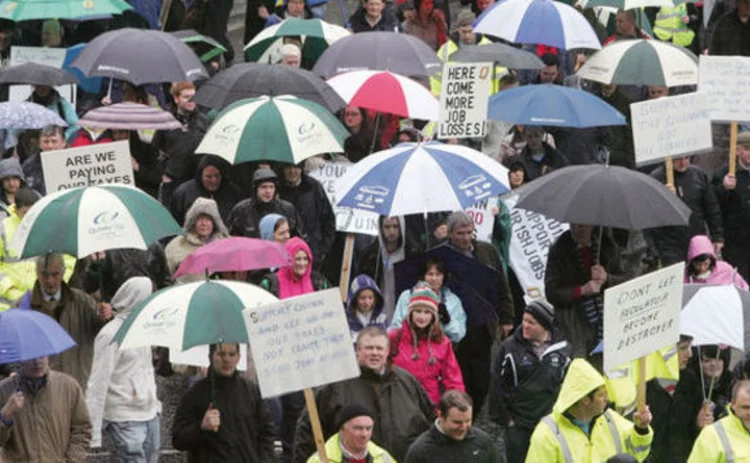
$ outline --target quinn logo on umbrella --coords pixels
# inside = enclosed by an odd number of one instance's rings
[[[317,124],[313,121],[308,122],[304,122],[298,126],[297,132],[298,134],[298,142],[302,144],[303,143],[308,143],[314,139],[320,137],[321,133],[317,129]]]
[[[236,135],[242,130],[239,126],[235,124],[228,124],[223,127],[219,130],[214,133],[214,137],[216,141],[227,145],[236,143]]]
[[[385,197],[389,194],[390,190],[388,188],[380,186],[363,186],[359,188],[359,193],[354,197],[360,207],[371,209],[375,208],[376,204],[381,204],[385,202]]]
[[[94,225],[88,229],[89,235],[100,235],[105,234],[108,236],[112,236],[125,229],[125,225],[118,219],[120,216],[119,212],[115,211],[105,211],[95,215],[92,221]],[[102,238],[101,236],[97,238]]]
[[[93,223],[97,225],[104,225],[112,222],[119,216],[119,212],[115,211],[106,211],[94,216]]]
[[[177,321],[176,319],[182,311],[177,307],[167,307],[154,312],[149,319],[142,320],[142,329],[160,330],[158,329],[167,329],[175,325]]]
[[[458,185],[459,189],[463,191],[466,196],[474,199],[475,200],[480,200],[491,195],[490,191],[488,191],[492,184],[484,175],[478,174],[467,178]]]

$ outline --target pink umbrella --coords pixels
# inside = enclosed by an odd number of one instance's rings
[[[185,258],[173,276],[175,278],[189,274],[210,274],[219,272],[242,271],[286,266],[292,264],[293,260],[281,244],[273,241],[240,237],[233,237],[219,240],[200,247]]]
[[[130,102],[126,102],[104,106],[88,111],[79,121],[79,125],[94,128],[125,130],[165,130],[178,129],[183,126],[173,115],[166,111],[146,105]]]

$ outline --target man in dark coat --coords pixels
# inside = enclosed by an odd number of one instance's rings
[[[601,85],[596,95],[612,106],[625,116],[627,125],[621,126],[614,126],[610,128],[612,136],[609,164],[625,167],[631,169],[635,169],[635,161],[634,148],[632,134],[630,105],[632,102],[631,98],[621,89],[616,85]]]
[[[734,55],[745,56],[750,56],[750,0],[737,0],[737,7],[733,10],[727,13],[718,20],[712,35],[709,50],[710,55],[721,55],[730,56]]]
[[[523,165],[526,173],[525,180],[527,183],[552,171],[566,166],[570,164],[569,160],[559,151],[544,141],[544,131],[541,127],[535,126],[526,126],[524,132],[523,137],[527,144],[521,153],[517,155],[510,156],[504,160],[503,164],[507,167],[519,162]]]
[[[400,32],[401,26],[396,16],[390,9],[386,8],[386,4],[385,0],[362,0],[362,4],[349,19],[349,29],[354,33],[378,31]]]
[[[385,331],[376,326],[369,326],[361,331],[357,340],[357,358],[361,371],[360,377],[326,385],[316,392],[316,400],[324,441],[337,433],[345,407],[356,402],[372,410],[377,410],[371,439],[386,450],[398,461],[403,461],[409,446],[417,437],[429,428],[435,418],[434,406],[418,381],[406,371],[396,366],[388,365],[389,339]],[[309,419],[306,411],[298,421],[294,442],[293,462],[304,462],[316,451]]]

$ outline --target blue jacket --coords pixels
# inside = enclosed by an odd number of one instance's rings
[[[466,328],[467,318],[460,298],[447,287],[441,288],[441,303],[445,304],[448,313],[450,317],[450,322],[446,325],[440,325],[443,331],[453,343],[459,342],[466,334]],[[405,290],[399,296],[389,330],[397,329],[401,328],[402,323],[408,312],[408,306],[411,296],[411,290]]]
[[[359,274],[350,285],[347,300],[346,315],[353,341],[355,341],[360,331],[365,328],[360,320],[356,315],[356,311],[355,307],[357,295],[362,291],[368,289],[374,291],[375,295],[375,307],[372,313],[368,326],[378,326],[385,330],[387,328],[386,321],[386,315],[383,311],[384,304],[382,293],[374,280],[370,277],[364,274]]]

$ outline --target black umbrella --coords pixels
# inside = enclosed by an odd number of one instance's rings
[[[462,47],[449,56],[449,60],[457,62],[494,62],[501,66],[507,67],[513,69],[540,69],[544,67],[544,63],[536,54],[501,43],[489,43],[491,44],[474,45]]]
[[[356,70],[375,70],[390,71],[410,77],[427,77],[441,70],[442,64],[434,51],[424,41],[411,35],[388,32],[369,32],[365,34],[356,34],[341,39],[332,44],[320,57],[313,68],[313,72],[326,78],[345,72]]]
[[[201,86],[194,98],[195,103],[214,109],[221,109],[239,100],[266,95],[270,96],[291,95],[318,103],[335,112],[347,106],[343,99],[321,78],[309,71],[287,65],[258,63],[239,63],[219,73]]]
[[[192,81],[208,77],[206,70],[198,57],[188,46],[177,38],[167,33],[159,31],[125,28],[102,34],[90,42],[81,52],[71,65],[81,70],[88,77],[97,76],[114,78],[127,81],[137,85],[188,80]]]
[[[30,62],[7,68],[0,72],[0,83],[9,84],[43,85],[52,87],[62,85],[78,83],[78,79],[68,71],[50,66]]]

